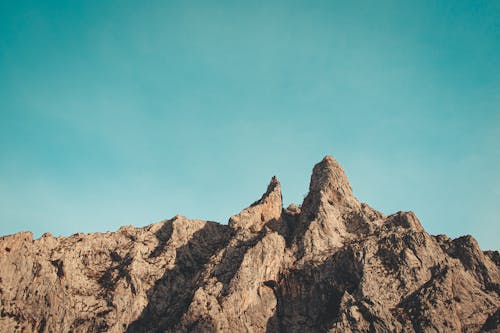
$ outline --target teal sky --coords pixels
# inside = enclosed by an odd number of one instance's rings
[[[472,234],[486,250],[500,248],[500,1],[304,1],[0,1],[0,235],[31,229],[37,237],[47,230],[59,236],[82,232],[115,230],[122,225],[142,226],[179,214],[223,222],[262,195],[273,174],[282,182],[285,204],[300,203],[306,193],[312,166],[327,154],[334,155],[345,168],[357,197],[385,213],[413,209],[428,232],[451,235]]]

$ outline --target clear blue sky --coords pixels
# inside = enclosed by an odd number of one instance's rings
[[[76,232],[116,230],[121,224],[141,226],[180,214],[187,216],[226,222],[229,217],[261,196],[273,174],[282,182],[285,203],[300,203],[306,193],[312,165],[330,153],[345,167],[357,197],[387,214],[400,210],[414,210],[429,233],[473,234],[484,248],[500,248],[500,1],[278,1],[0,1],[0,235],[30,229],[38,236],[45,231],[64,236]]]

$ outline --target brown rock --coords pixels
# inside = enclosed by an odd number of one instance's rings
[[[244,229],[249,230],[254,233],[259,232],[265,224],[271,221],[277,221],[280,219],[282,211],[282,197],[280,183],[274,175],[266,191],[260,199],[244,210],[240,213],[231,217],[229,220],[229,225],[231,228],[239,230]]]
[[[313,168],[309,193],[301,206],[292,205],[283,210],[279,183],[274,176],[262,198],[230,219],[229,226],[207,221],[191,220],[179,215],[169,220],[142,228],[124,227],[109,233],[78,234],[56,238],[48,233],[35,240],[26,232],[0,238],[0,332],[320,332],[499,332],[500,257],[498,251],[482,252],[471,235],[452,240],[444,235],[432,236],[426,233],[416,216],[411,212],[398,212],[387,217],[355,198],[343,169],[332,157],[327,157]]]

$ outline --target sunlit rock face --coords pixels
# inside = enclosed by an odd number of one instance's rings
[[[228,225],[176,216],[169,220],[142,228],[124,227],[115,232],[84,234],[56,238],[48,233],[35,241],[29,232],[2,237],[0,243],[0,332],[408,332],[498,332],[500,316],[500,256],[498,251],[481,251],[476,241],[470,236],[451,239],[443,235],[433,236],[426,233],[413,212],[399,212],[386,216],[356,199],[343,169],[333,157],[327,156],[313,168],[308,196],[300,206],[292,205],[283,210],[280,182],[273,177],[264,195],[252,205],[230,218]]]

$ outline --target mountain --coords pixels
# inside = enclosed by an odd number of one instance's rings
[[[0,332],[344,332],[500,332],[500,257],[498,251],[482,251],[472,236],[451,239],[443,235],[428,235],[413,212],[398,212],[387,216],[356,199],[344,171],[334,158],[327,156],[313,168],[309,191],[301,206],[292,205],[283,210],[280,183],[273,177],[264,195],[257,201],[230,219],[228,225],[176,216],[169,220],[141,228],[122,227],[117,232],[81,234],[56,238],[47,233],[35,241],[29,231],[0,238]]]

